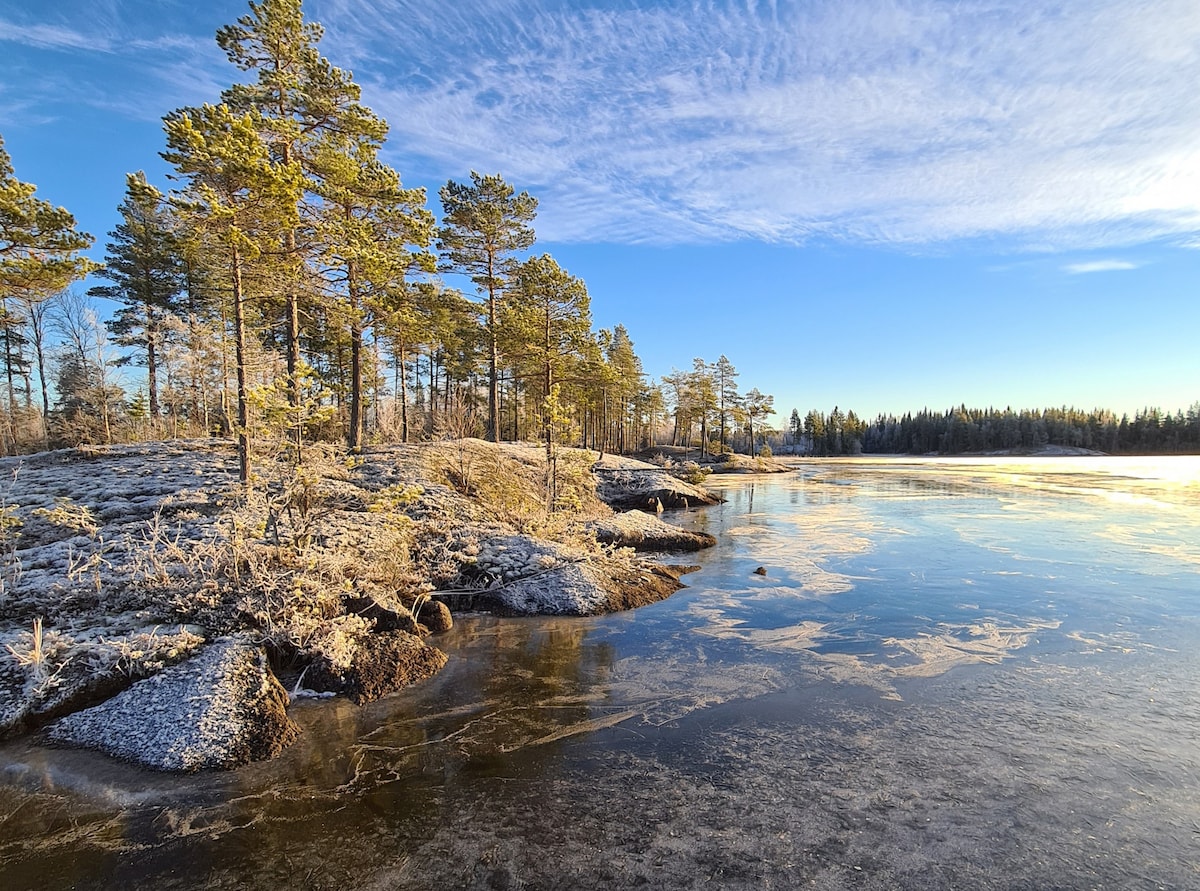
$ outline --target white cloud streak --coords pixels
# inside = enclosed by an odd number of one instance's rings
[[[148,3],[135,0],[61,0],[52,5],[14,5],[0,21],[0,52],[6,53],[6,83],[0,86],[0,120],[20,115],[23,123],[30,124],[30,114],[45,122],[71,119],[70,106],[83,106],[138,120],[155,120],[178,106],[216,100],[235,74],[213,39],[220,22],[202,24],[203,32],[189,33],[198,23],[184,20],[195,10],[169,0]],[[235,4],[236,15],[244,10]]]
[[[1100,272],[1132,270],[1138,268],[1138,264],[1132,262],[1120,260],[1100,260],[1070,264],[1063,267],[1064,271],[1073,274],[1083,274]]]

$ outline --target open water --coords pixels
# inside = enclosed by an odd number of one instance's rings
[[[27,740],[0,748],[0,884],[1,888],[625,888],[1200,888],[1200,459],[1026,459],[809,461],[793,474],[712,478],[727,503],[667,519],[718,534],[718,548],[677,559],[702,565],[672,599],[629,613],[591,619],[463,619],[438,643],[452,656],[448,669],[428,684],[361,709],[341,701],[300,703],[293,708],[305,737],[278,760],[228,773],[179,778],[153,774],[88,753],[45,749]]]

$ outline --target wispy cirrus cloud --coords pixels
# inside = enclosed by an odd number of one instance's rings
[[[538,190],[552,238],[672,242],[748,237],[793,242],[820,235],[876,243],[925,244],[964,238],[1000,238],[1053,247],[1111,245],[1200,231],[1200,95],[1192,87],[1200,73],[1200,19],[1191,0],[1163,0],[1133,5],[1117,0],[1057,4],[916,0],[836,0],[798,5],[721,2],[526,3],[515,0],[476,0],[434,7],[416,0],[391,0],[366,7],[348,0],[324,0],[312,8],[329,29],[329,52],[350,57],[371,101],[392,123],[395,156],[426,169],[461,178],[469,166],[494,170]]]
[[[0,42],[13,43],[44,49],[106,49],[106,41],[98,41],[93,37],[71,27],[41,24],[24,25],[12,21],[0,20]]]
[[[1062,269],[1071,274],[1083,274],[1112,271],[1123,271],[1137,269],[1140,264],[1128,261],[1109,259],[1068,264]]]
[[[134,119],[152,120],[183,104],[214,101],[235,75],[212,38],[219,23],[197,20],[193,9],[172,0],[149,4],[135,0],[65,0],[52,5],[18,3],[0,15],[0,44],[6,54],[9,109],[31,112],[44,121],[71,119],[73,106],[98,109]],[[230,20],[244,12],[241,4],[231,4]],[[22,111],[22,123],[30,122]]]
[[[539,232],[547,240],[675,243],[754,239],[793,243],[819,238],[923,248],[969,238],[1043,249],[1116,247],[1164,237],[1181,244],[1200,240],[1200,31],[1194,0],[1065,0],[1052,6],[1032,0],[813,0],[804,4],[743,0],[393,0],[306,0],[305,13],[328,29],[320,50],[364,85],[364,99],[392,124],[387,156],[409,180],[462,179],[471,168],[499,173],[542,198]],[[214,44],[213,32],[248,11],[242,0],[197,5],[178,0],[62,0],[54,5],[18,3],[0,15],[0,41],[12,50],[0,109],[28,108],[49,119],[69,120],[71,102],[150,120],[179,105],[214,100],[239,74]]]

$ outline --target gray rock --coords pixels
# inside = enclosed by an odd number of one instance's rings
[[[514,581],[488,592],[493,598],[493,612],[503,615],[565,615],[580,616],[595,615],[635,608],[664,599],[683,586],[678,576],[691,568],[666,567],[644,560],[610,561],[596,563],[584,562],[570,563]]]
[[[219,638],[196,657],[138,683],[104,703],[66,717],[49,728],[49,739],[60,744],[94,749],[159,770],[191,772],[202,769],[228,769],[252,761],[270,759],[294,740],[299,730],[286,714],[287,694],[267,665],[264,650],[245,635]]]
[[[637,510],[633,510],[589,523],[598,540],[604,543],[633,548],[640,551],[694,551],[714,546],[717,540],[713,535],[683,529],[664,522],[656,516]]]
[[[666,470],[641,461],[606,456],[603,463],[594,467],[598,497],[611,507],[622,510],[637,509],[655,511],[659,505],[667,509],[683,509],[720,503],[720,499],[704,489],[678,479]]]

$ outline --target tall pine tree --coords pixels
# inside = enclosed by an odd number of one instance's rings
[[[536,215],[537,200],[524,191],[519,194],[498,174],[484,176],[472,171],[470,185],[449,181],[439,192],[444,214],[438,245],[443,261],[442,270],[468,275],[485,297],[484,325],[488,358],[488,437],[497,443],[500,439],[499,410],[499,313],[501,296],[514,268],[516,254],[531,247],[536,238],[531,224]]]
[[[158,190],[147,184],[144,173],[128,174],[126,196],[119,208],[123,221],[110,233],[104,268],[96,273],[112,284],[93,287],[88,292],[89,296],[107,298],[123,305],[106,324],[118,344],[140,350],[147,373],[148,412],[153,422],[160,417],[159,372],[165,346],[167,319],[178,311],[185,282],[185,269],[173,219]]]
[[[94,242],[89,234],[77,230],[74,216],[66,210],[35,196],[37,186],[17,180],[11,159],[0,136],[0,336],[4,337],[3,354],[8,386],[10,425],[16,409],[16,376],[28,377],[28,365],[22,349],[24,338],[20,328],[24,319],[11,302],[28,306],[50,297],[95,269],[97,265],[80,254]],[[26,383],[25,391],[27,402],[30,394]]]
[[[316,48],[323,35],[322,25],[305,21],[300,0],[264,0],[250,3],[250,13],[218,31],[217,42],[232,63],[243,71],[257,72],[256,82],[234,85],[223,93],[222,101],[236,112],[255,111],[273,162],[285,167],[297,163],[306,175],[306,190],[317,191],[318,156],[329,152],[322,142],[333,138],[346,148],[361,141],[382,145],[388,125],[360,103],[361,91],[348,72],[332,65]],[[316,262],[321,249],[313,234],[320,224],[306,213],[282,232],[275,278],[282,292],[285,321],[285,346],[291,406],[298,410],[301,401],[300,378],[304,265]],[[302,424],[297,418],[292,432],[298,449],[303,435]],[[319,202],[298,204],[298,211],[321,212]]]
[[[412,271],[435,271],[437,261],[425,250],[433,241],[434,219],[425,207],[424,189],[404,189],[395,170],[378,160],[378,143],[367,138],[327,140],[314,159],[321,175],[318,191],[326,205],[320,229],[326,248],[325,260],[337,277],[338,292],[342,295],[350,334],[350,390],[347,444],[352,452],[361,451],[364,420],[364,392],[363,369],[364,331],[379,310],[404,293],[406,276]]]
[[[240,481],[247,486],[250,482],[251,459],[247,369],[248,337],[246,322],[246,275],[249,265],[280,242],[284,232],[297,225],[299,196],[304,182],[298,163],[277,164],[262,136],[262,121],[256,113],[237,114],[225,105],[206,106],[173,112],[166,120],[168,150],[162,157],[175,166],[187,185],[173,199],[186,224],[209,236],[222,253],[233,320],[237,390],[237,431]]]

